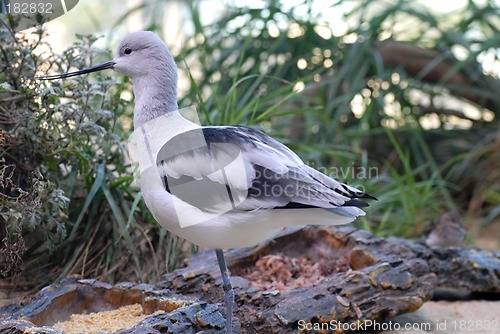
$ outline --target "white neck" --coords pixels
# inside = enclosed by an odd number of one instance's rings
[[[134,119],[134,128],[139,128],[144,124],[160,116],[173,111],[178,110],[177,99],[177,69],[172,60],[173,66],[157,66],[150,69],[147,75],[132,78],[135,98]]]

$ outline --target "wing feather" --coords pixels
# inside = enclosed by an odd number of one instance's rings
[[[223,127],[207,127],[191,130],[176,136],[166,143],[158,153],[157,164],[166,190],[202,210],[211,212],[222,207],[226,208],[229,200],[235,209],[251,211],[255,210],[300,207],[315,207],[335,210],[342,206],[365,207],[366,203],[354,199],[368,196],[357,189],[337,181],[306,165],[302,161],[295,153],[282,144],[258,130],[239,126],[227,126]],[[355,211],[338,210],[339,214],[359,214],[357,207]]]

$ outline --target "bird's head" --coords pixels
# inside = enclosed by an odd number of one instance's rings
[[[118,47],[115,55],[113,69],[118,72],[128,76],[134,79],[148,76],[153,77],[158,75],[165,76],[172,79],[177,77],[177,67],[171,54],[164,42],[154,33],[147,31],[142,31],[130,34],[123,39]]]
[[[156,77],[163,77],[167,78],[171,81],[177,82],[177,67],[171,54],[164,42],[154,33],[147,31],[141,31],[127,35],[120,43],[115,54],[115,58],[111,61],[85,69],[78,71],[55,75],[39,77],[36,79],[43,80],[51,80],[71,77],[108,69],[112,69],[127,76],[131,77],[133,81],[138,78],[151,77],[152,80]]]
[[[134,123],[137,127],[159,116],[178,109],[177,100],[177,89],[178,73],[174,58],[163,41],[154,32],[142,31],[127,35],[118,46],[114,60],[82,70],[73,72],[35,78],[41,80],[62,79],[103,70],[110,69],[130,77],[132,80],[136,102],[134,110]]]

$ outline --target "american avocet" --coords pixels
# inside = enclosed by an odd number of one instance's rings
[[[118,47],[115,58],[111,61],[79,71],[37,78],[45,80],[65,78],[106,69],[111,69],[128,76],[132,79],[135,97],[134,122],[135,132],[142,131],[145,139],[140,149],[153,163],[141,161],[141,186],[145,202],[155,218],[161,226],[197,245],[215,249],[222,277],[226,312],[226,332],[231,333],[234,294],[222,249],[252,246],[270,237],[284,227],[304,225],[331,225],[346,224],[365,213],[359,208],[368,205],[356,198],[373,198],[361,191],[331,178],[306,165],[293,151],[269,136],[257,130],[241,126],[214,126],[202,127],[182,117],[178,110],[177,99],[178,68],[165,43],[153,32],[136,32],[125,37]]]

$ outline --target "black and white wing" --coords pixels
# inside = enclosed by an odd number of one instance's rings
[[[230,206],[234,209],[250,211],[257,210],[289,208],[318,208],[333,209],[352,207],[352,212],[339,209],[338,214],[354,215],[361,213],[358,207],[368,206],[356,198],[374,198],[354,188],[333,179],[304,164],[296,154],[285,146],[267,135],[257,130],[240,126],[227,126],[223,127],[205,127],[188,131],[176,136],[163,146],[157,156],[157,166],[166,191],[182,200],[206,212],[225,210]]]

